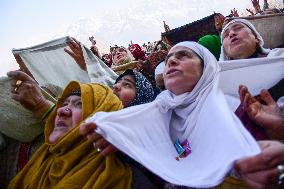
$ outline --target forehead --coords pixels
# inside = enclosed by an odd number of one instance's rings
[[[185,52],[193,53],[193,52],[190,48],[183,46],[179,46],[171,48],[168,54],[174,53],[182,51],[187,51]]]
[[[126,75],[122,77],[119,81],[123,80],[127,80],[133,82],[135,84],[136,83],[134,77],[131,75]]]
[[[126,52],[126,49],[122,47],[121,47],[114,49],[114,52]]]
[[[224,32],[226,32],[236,28],[236,27],[240,27],[241,26],[252,32],[250,28],[246,25],[240,22],[235,22],[233,23],[228,25],[225,30]]]
[[[75,95],[71,95],[65,99],[64,102],[67,101],[74,101],[81,100],[81,96]]]

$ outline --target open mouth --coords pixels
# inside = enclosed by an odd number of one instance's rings
[[[122,58],[122,55],[118,55],[117,58],[118,59]]]
[[[234,37],[231,41],[231,43],[235,43],[239,41],[239,39],[235,37],[235,39]]]
[[[67,125],[62,121],[58,121],[56,124],[57,129],[58,128],[67,127]]]
[[[166,74],[166,75],[170,77],[171,76],[173,76],[179,73],[180,71],[176,69],[171,69],[167,71]]]

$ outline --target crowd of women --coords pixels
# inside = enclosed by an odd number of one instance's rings
[[[282,77],[271,89],[263,89],[258,96],[253,96],[247,86],[239,85],[240,104],[234,111],[228,104],[228,100],[219,86],[220,66],[215,57],[208,49],[195,42],[181,42],[172,47],[163,41],[159,42],[151,54],[146,56],[139,45],[133,44],[128,48],[114,47],[110,57],[101,57],[95,45],[94,39],[90,38],[93,45],[91,49],[98,58],[112,62],[106,62],[117,75],[116,81],[110,87],[99,83],[84,84],[74,81],[68,83],[55,105],[44,97],[36,81],[22,71],[12,71],[7,74],[11,79],[11,97],[33,113],[35,117],[41,120],[44,127],[44,140],[32,157],[10,182],[8,188],[206,188],[284,188],[284,146],[281,142],[284,137],[284,94]],[[249,21],[242,19],[235,19],[225,22],[220,34],[221,44],[212,48],[220,48],[220,60],[240,62],[252,59],[259,61],[273,57],[284,57],[284,49],[264,49],[263,39],[255,28]],[[88,71],[85,62],[80,43],[74,38],[65,50],[83,70]],[[104,69],[96,72],[103,73]],[[104,74],[98,74],[103,78]]]

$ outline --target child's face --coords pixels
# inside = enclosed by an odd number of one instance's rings
[[[123,77],[115,84],[114,83],[113,90],[114,94],[123,102],[124,107],[126,107],[135,99],[136,95],[136,83],[134,77],[130,75],[127,75]]]

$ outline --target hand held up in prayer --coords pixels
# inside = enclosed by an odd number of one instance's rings
[[[241,102],[244,106],[244,108],[250,118],[256,123],[264,128],[269,136],[273,139],[283,139],[284,137],[284,118],[281,113],[281,110],[270,94],[267,90],[262,90],[260,93],[260,100],[258,100],[254,97],[251,95],[246,86],[241,85],[239,88],[239,93]]]
[[[258,141],[259,144],[262,150],[260,154],[253,156],[243,158],[237,161],[235,165],[235,168],[243,180],[248,184],[250,188],[257,189],[267,189],[272,188],[274,189],[283,188],[284,178],[281,185],[281,175],[284,176],[284,170],[283,166],[284,158],[284,144],[274,141]]]
[[[97,151],[101,151],[100,153],[105,156],[106,156],[117,151],[117,149],[110,143],[106,140],[99,134],[95,132],[95,130],[97,127],[95,123],[93,122],[89,122],[91,123],[85,123],[80,125],[80,133],[85,136],[87,137],[88,141],[92,142]]]
[[[100,55],[97,45],[96,47],[96,41],[94,37],[95,36],[91,36],[90,38],[89,36],[89,40],[90,40],[92,44],[90,49],[98,58],[102,59],[101,53]]]
[[[259,3],[259,0],[251,0],[253,6],[255,10],[255,14],[262,12],[261,11]]]
[[[74,38],[71,38],[73,39],[69,42],[68,43],[68,47],[71,49],[65,48],[64,47],[64,51],[70,55],[76,62],[80,67],[81,69],[86,71],[87,70],[86,65],[83,54],[83,52],[80,42],[78,41]]]
[[[90,36],[92,37],[89,37],[90,42],[91,40],[92,46],[94,46],[96,45],[96,39],[95,41],[94,36]]]
[[[234,8],[231,10],[231,15],[234,17],[239,17],[238,11]]]
[[[27,109],[33,112],[33,113],[37,118],[41,118],[42,116],[51,105],[52,103],[45,99],[41,92],[40,86],[39,86],[35,80],[25,73],[21,71],[11,71],[7,73],[8,77],[12,78],[11,85],[12,88],[11,93],[11,98],[18,102]]]

